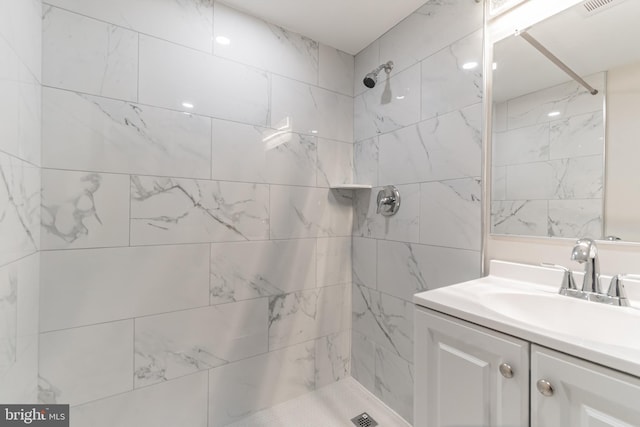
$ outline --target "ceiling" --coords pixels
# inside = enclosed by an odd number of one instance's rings
[[[277,25],[348,53],[355,55],[407,16],[424,4],[427,0],[219,0],[224,4]]]

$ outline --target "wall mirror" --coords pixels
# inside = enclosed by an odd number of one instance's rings
[[[609,2],[586,1],[493,44],[492,103],[491,210],[490,221],[492,234],[561,237],[573,238],[585,236],[640,242],[640,25],[636,24],[640,13],[640,0],[613,0]],[[551,60],[554,56],[576,74],[574,79]],[[540,53],[546,50],[551,56]]]

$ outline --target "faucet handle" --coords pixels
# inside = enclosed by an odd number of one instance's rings
[[[618,274],[612,278],[609,287],[607,294],[610,297],[615,298],[619,301],[618,305],[623,306],[628,306],[630,305],[625,289],[623,282],[625,278],[640,280],[640,276],[632,274]]]
[[[562,294],[566,294],[567,290],[573,290],[577,291],[577,287],[571,270],[563,266],[555,264],[549,263],[541,263],[541,266],[557,269],[563,271],[564,274],[559,293]]]

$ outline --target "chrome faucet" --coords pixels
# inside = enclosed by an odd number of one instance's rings
[[[602,294],[600,287],[600,273],[597,247],[594,241],[588,238],[582,238],[577,241],[571,253],[571,260],[576,261],[581,264],[585,264],[585,271],[582,289],[583,292],[588,292],[596,294]]]

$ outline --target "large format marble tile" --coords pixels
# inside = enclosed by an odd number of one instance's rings
[[[120,26],[210,53],[212,49],[212,33],[213,7],[211,2],[201,1],[186,2],[177,0],[162,1],[150,0],[112,0],[108,2],[80,0],[47,0],[48,4],[56,6]]]
[[[347,330],[336,334],[320,338],[316,342],[316,353],[315,357],[316,361],[316,375],[315,379],[317,388],[325,386],[350,376],[350,367],[351,331]]]
[[[64,249],[98,247],[128,246],[129,242],[129,195],[130,181],[128,175],[120,175],[43,169],[42,174],[41,241],[42,249]]]
[[[316,285],[316,239],[296,239],[290,240],[247,242],[219,243],[211,245],[210,304],[219,304],[268,296],[280,295],[303,289],[313,289]]]
[[[353,232],[355,236],[413,242],[418,242],[420,234],[420,185],[416,184],[396,185],[400,193],[401,203],[399,211],[391,217],[386,217],[376,213],[377,205],[377,194],[382,188],[374,188],[370,191],[357,192],[355,203]]]
[[[376,68],[383,62],[387,62],[390,59],[386,59],[381,62],[380,55],[380,43],[378,38],[357,54],[354,60],[354,91],[353,95],[356,96],[370,89],[363,84],[363,80],[366,75]],[[382,81],[387,78],[385,73],[378,74],[379,81]]]
[[[378,137],[358,142],[354,144],[353,177],[354,183],[371,185],[374,187],[378,186],[378,168],[379,146]]]
[[[40,239],[40,169],[37,167],[8,155],[0,152],[0,233],[3,237],[0,241],[0,266],[35,252],[39,249]]]
[[[318,82],[320,87],[338,92],[348,96],[354,96],[354,56],[326,45],[320,43],[319,50],[319,75]]]
[[[268,303],[266,298],[181,311],[135,319],[135,388],[141,387],[159,382],[166,381],[195,372],[212,368],[266,352],[268,347],[267,336]]]
[[[282,132],[292,131],[345,142],[353,142],[353,99],[349,96],[344,95],[294,80],[274,75],[272,79],[272,96],[271,127]]]
[[[42,0],[7,0],[0,3],[0,35],[16,53],[22,62],[30,71],[37,81],[41,81],[41,71],[42,51],[41,47],[42,39]]]
[[[377,259],[377,242],[375,239],[356,237],[352,237],[352,283],[368,287],[372,289],[376,289],[377,279],[377,272],[374,264]]]
[[[337,285],[311,290],[298,291],[290,294],[269,297],[269,350],[277,349],[315,339],[324,336],[337,333],[348,328],[348,319],[350,307],[350,285]]]
[[[293,346],[209,370],[209,427],[221,427],[247,416],[254,412],[274,405],[304,394],[315,389],[315,341]]]
[[[413,365],[395,354],[382,347],[377,346],[375,354],[375,394],[392,409],[394,410],[406,420],[411,423],[413,419],[413,410],[414,398],[413,394],[414,378],[414,372]]]
[[[507,166],[497,166],[492,168],[491,175],[491,201],[506,200],[506,180]]]
[[[388,349],[408,361],[413,360],[413,303],[399,299],[359,285],[353,285],[352,310],[352,328],[376,343]]]
[[[555,112],[561,113],[556,119],[602,110],[603,106],[603,98],[605,91],[605,73],[598,73],[585,78],[585,80],[600,92],[596,96],[592,95],[577,82],[572,81],[515,98],[508,101],[508,114],[507,121],[509,129],[513,129],[549,121],[548,113]]]
[[[491,201],[491,232],[498,234],[515,234],[524,235],[547,236],[547,228],[548,204],[546,200],[522,200],[518,201]]]
[[[355,330],[352,330],[351,341],[351,376],[373,394],[375,391],[375,343],[364,335]]]
[[[207,373],[201,372],[161,384],[139,389],[108,398],[78,406],[72,408],[70,416],[73,426],[112,427],[172,426],[207,427]]]
[[[410,302],[415,293],[433,289],[474,279],[480,277],[481,263],[479,251],[474,251],[416,244],[380,240],[378,244],[378,255],[376,265],[378,279],[377,290]]]
[[[554,166],[552,162],[542,161],[543,162],[528,163],[511,166],[507,166],[506,181],[507,185],[506,196],[506,200],[524,200],[528,199],[537,200],[541,200],[554,198],[554,194],[557,188],[554,184]],[[553,163],[559,164],[560,160]]]
[[[267,185],[216,181],[207,181],[153,177],[132,176],[131,181],[131,244],[152,244],[208,242],[254,240],[269,238],[269,189]]]
[[[219,3],[214,3],[214,54],[223,57],[311,84],[318,84],[318,78],[319,44],[313,40],[235,10]],[[222,37],[227,39],[230,43],[224,44],[217,41]]]
[[[39,390],[39,401],[43,403],[60,403],[76,405],[131,390],[133,386],[133,320],[122,321],[44,333],[40,335]]]
[[[43,9],[43,84],[84,93],[131,101],[137,101],[138,79],[138,33],[50,6],[45,5]]]
[[[317,186],[322,187],[329,187],[333,185],[353,183],[353,144],[318,138],[318,163]]]
[[[550,151],[549,123],[542,123],[502,132],[494,133],[492,142],[493,148],[492,164],[495,166],[505,166],[531,162],[548,160]]]
[[[41,305],[40,327],[43,332],[147,315],[208,305],[209,271],[209,245],[179,245],[169,246],[97,249],[66,251],[49,251],[41,253],[41,300],[48,302]]]
[[[382,63],[392,58],[396,64],[395,70],[399,72],[437,52],[482,27],[483,11],[482,5],[477,3],[455,0],[427,1],[424,6],[418,9],[390,30],[379,39]]]
[[[351,246],[352,240],[352,236],[344,237],[321,238],[317,239],[317,255],[316,282],[318,287],[330,286],[340,284],[351,283],[352,277],[352,261],[351,256],[352,250]]]
[[[599,238],[604,237],[603,222],[604,224],[603,205],[603,199],[580,199],[576,200],[549,200],[548,227],[549,235],[555,237],[562,237],[573,238],[577,236],[591,236],[595,238]]]
[[[224,119],[265,126],[269,115],[269,76],[266,72],[222,58],[179,46],[146,36],[140,36],[139,83],[139,102],[146,104]]]
[[[422,61],[422,119],[429,119],[482,101],[482,71],[483,33],[481,29],[463,39]]]
[[[479,178],[468,178],[464,179],[425,183],[421,184],[420,242],[432,245],[474,250],[479,251],[481,247],[481,182]]]
[[[601,155],[604,153],[604,137],[605,133],[603,121],[603,111],[596,111],[596,112],[570,117],[563,120],[554,121],[550,123],[550,146],[549,150],[551,159],[570,158],[578,156]]]
[[[35,402],[37,398],[38,342],[39,290],[39,254],[34,254],[0,268],[0,379],[0,401],[17,404],[27,402]]]
[[[220,120],[213,120],[212,169],[212,179],[294,185],[316,186],[317,169],[316,165],[318,152],[316,137],[295,133],[288,131],[284,132],[235,122]]]
[[[379,76],[377,85],[354,98],[354,140],[359,141],[373,137],[379,134],[387,133],[418,122],[420,118],[420,67],[418,64],[388,79],[383,78],[384,72]]]
[[[320,188],[293,187],[283,186],[270,186],[270,204],[271,222],[270,235],[272,239],[302,238],[309,237],[326,237],[347,236],[351,234],[352,214],[352,201],[349,194],[343,194],[343,192]]]
[[[43,87],[43,166],[54,168],[141,174],[150,174],[202,178],[209,178],[211,165],[211,123],[209,118],[125,102]]]
[[[0,123],[0,150],[34,164],[40,165],[41,125],[41,88],[39,82],[8,43],[0,36],[0,90],[0,115],[3,119]]]

